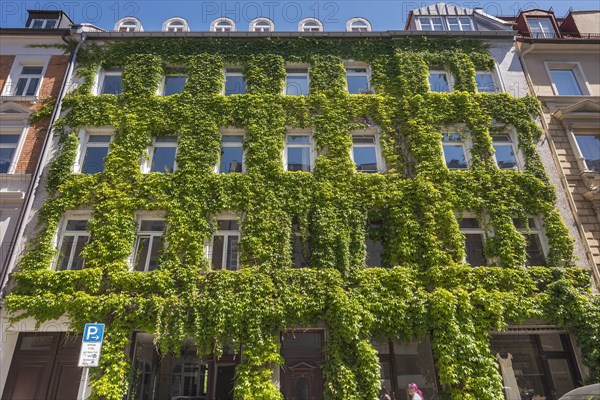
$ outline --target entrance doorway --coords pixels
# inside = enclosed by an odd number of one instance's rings
[[[281,392],[286,400],[318,400],[323,399],[323,386],[322,367],[324,360],[323,352],[324,336],[324,332],[320,330],[315,331],[295,332],[289,332],[282,334],[281,353],[284,360],[284,364],[281,368]]]
[[[77,400],[82,371],[77,365],[81,342],[81,336],[68,336],[63,332],[33,332],[29,333],[20,333],[17,342],[16,347],[10,367],[2,400]]]

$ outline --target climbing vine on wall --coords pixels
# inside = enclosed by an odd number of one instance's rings
[[[84,47],[79,55],[79,75],[84,82],[64,100],[65,114],[55,127],[62,141],[45,181],[51,195],[40,211],[40,230],[15,274],[17,285],[6,301],[16,318],[34,316],[39,322],[67,315],[75,332],[90,320],[107,322],[107,342],[92,384],[94,398],[120,399],[130,387],[131,366],[125,348],[134,329],[154,334],[163,352],[177,352],[184,340],[192,337],[201,357],[221,354],[225,345],[241,348],[244,355],[236,370],[235,397],[242,399],[281,399],[272,379],[272,367],[281,364],[278,333],[301,326],[327,326],[324,373],[327,399],[375,399],[380,385],[378,356],[370,341],[374,337],[406,341],[430,336],[442,395],[452,399],[496,399],[502,396],[501,379],[489,346],[490,332],[530,318],[544,319],[577,334],[593,379],[600,380],[600,303],[590,297],[589,276],[573,264],[573,242],[554,205],[554,195],[534,146],[541,133],[532,118],[536,100],[501,94],[476,93],[475,70],[492,70],[494,63],[482,42],[415,39],[396,40],[266,39],[140,39]],[[56,250],[52,242],[64,212],[79,209],[92,209],[91,239],[84,250],[85,269],[81,271],[52,271]],[[159,269],[149,273],[131,272],[127,260],[132,252],[136,234],[135,213],[142,210],[165,212],[167,227]],[[242,222],[241,271],[211,271],[203,245],[215,229],[214,216],[224,211],[235,211]],[[103,173],[88,175],[71,173],[78,147],[78,129],[111,125],[115,131]],[[465,252],[455,213],[472,212],[496,233],[486,241],[486,256],[497,265],[476,268],[462,263]],[[281,160],[285,134],[288,128],[313,128],[318,155],[313,173],[284,171]],[[352,132],[376,126],[380,130],[382,151],[389,167],[384,174],[358,174],[350,158]],[[550,250],[545,267],[525,267],[525,237],[514,227],[513,218],[525,220],[529,214],[542,216]],[[139,164],[154,136],[178,135],[177,169],[172,173],[142,173]],[[473,145],[469,170],[448,171],[442,156],[442,129],[460,123]],[[220,151],[221,127],[244,129],[245,173],[214,174]],[[525,163],[524,170],[500,170],[493,161],[492,131],[515,128]],[[351,95],[346,92],[344,59],[369,63],[375,94]],[[310,65],[310,96],[282,96],[286,61]],[[123,68],[122,95],[92,95],[97,68]],[[364,267],[369,222],[383,221],[377,233],[384,247],[382,268]],[[243,68],[248,90],[244,95],[222,96],[224,64]],[[444,68],[454,75],[456,91],[449,93],[428,92],[428,68]],[[305,247],[310,247],[310,268],[292,269],[292,223],[298,224]],[[183,92],[169,96],[156,95],[164,73],[183,70],[189,77]]]

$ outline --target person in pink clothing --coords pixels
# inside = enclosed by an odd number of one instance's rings
[[[409,384],[407,389],[411,400],[424,400],[423,394],[422,392],[415,383],[410,383],[412,384]]]

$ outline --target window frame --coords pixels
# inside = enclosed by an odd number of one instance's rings
[[[175,172],[177,168],[177,164],[176,160],[179,148],[179,137],[176,135],[164,135],[166,136],[153,137],[152,145],[147,148],[148,156],[142,164],[142,174],[155,173],[171,173]],[[152,167],[152,163],[154,155],[154,148],[171,148],[175,147],[175,153],[173,163],[173,167],[172,171],[168,172],[151,171]],[[170,141],[166,142],[158,141],[156,140],[160,137],[162,138],[167,137],[173,137],[176,139],[174,142]]]
[[[575,97],[588,96],[592,93],[580,62],[576,61],[546,61],[544,63],[551,85],[553,92],[555,96],[568,96]],[[552,76],[552,70],[572,70],[576,83],[580,90],[581,94],[577,95],[561,95]]]
[[[557,38],[558,35],[555,24],[550,16],[526,16],[527,24],[532,38]],[[540,27],[541,32],[534,32],[533,27],[533,22],[538,22],[543,20],[548,22],[552,28],[552,32],[544,32],[544,27],[540,24],[538,24],[539,29]]]
[[[8,99],[13,98],[17,101],[37,100],[40,96],[40,92],[43,85],[44,78],[47,72],[47,68],[50,60],[50,56],[41,55],[39,56],[33,56],[17,55],[15,57],[1,93],[3,97],[8,97]],[[39,75],[39,81],[34,95],[16,95],[17,84],[22,74],[23,67],[42,67],[42,71]]]
[[[481,219],[477,217],[474,213],[463,213],[457,216],[457,221],[459,226],[459,230],[465,237],[464,244],[465,256],[463,259],[463,263],[467,263],[473,267],[477,267],[486,266],[490,265],[490,258],[486,256],[485,252],[485,248],[488,238],[493,236],[491,231],[486,228],[489,222],[487,217],[485,216]],[[478,265],[473,265],[468,261],[467,236],[465,235],[480,235],[482,239],[482,247],[485,264],[480,266]],[[467,227],[460,227],[461,221],[468,218],[477,220],[479,227],[475,228]]]
[[[61,218],[58,229],[53,242],[56,252],[50,268],[55,271],[72,271],[72,263],[75,255],[74,251],[78,241],[74,239],[66,269],[60,269],[61,254],[61,249],[66,234],[74,235],[77,240],[81,236],[87,236],[87,241],[82,250],[84,250],[91,238],[91,233],[89,230],[89,223],[92,219],[92,215],[91,211],[85,210],[79,210],[75,211],[66,211]],[[87,225],[85,231],[76,230],[70,231],[67,230],[68,221],[85,220]],[[83,261],[81,270],[85,268],[85,260]]]
[[[268,32],[273,32],[275,31],[275,27],[274,22],[270,19],[266,17],[259,17],[250,21],[249,27],[249,31],[252,32],[259,32],[263,33]],[[267,31],[263,27],[259,30],[257,30],[257,26],[258,24],[262,24],[265,23],[269,26]]]
[[[167,225],[164,212],[141,212],[136,214],[135,223],[136,221],[136,236],[133,251],[129,258],[128,263],[130,267],[130,272],[138,272],[142,273],[153,272],[148,270],[150,259],[149,255],[152,253],[152,247],[155,237],[159,237],[163,238],[162,243],[162,247],[159,254],[163,252],[166,247],[166,242],[163,240],[168,226]],[[148,249],[148,253],[146,258],[146,262],[143,271],[136,270],[136,256],[140,247],[142,237],[148,237],[152,238],[151,245]],[[143,221],[164,221],[164,229],[161,231],[141,231],[141,225]],[[160,265],[158,265],[153,271],[160,269]]]
[[[233,173],[242,173],[242,174],[246,172],[246,148],[244,144],[246,139],[244,130],[235,128],[220,129],[221,135],[220,148],[219,156],[217,162],[217,164],[214,169],[214,173],[218,174]],[[225,136],[241,136],[242,138],[241,142],[242,152],[242,157],[241,164],[242,162],[241,172],[221,172],[221,152],[223,147],[238,147],[227,142],[223,142],[222,138]]]
[[[450,126],[442,129],[442,139],[441,143],[442,147],[442,159],[446,167],[451,171],[465,171],[471,169],[471,158],[472,140],[470,139],[470,135],[467,128],[462,126]],[[448,143],[449,145],[453,145],[460,144],[463,148],[465,156],[465,159],[467,166],[466,168],[452,168],[448,167],[445,154],[444,147],[444,143]],[[462,141],[458,142],[454,141],[450,142],[444,142],[443,136],[454,133],[458,134]]]
[[[520,150],[518,143],[518,136],[513,128],[510,131],[490,133],[490,136],[492,140],[492,147],[494,148],[494,152],[492,155],[495,164],[499,169],[504,170],[522,170],[524,166],[524,162]],[[496,157],[496,151],[493,138],[499,136],[507,136],[510,140],[507,142],[500,142],[500,146],[506,146],[510,145],[512,149],[515,159],[516,166],[513,168],[501,168]]]
[[[434,69],[429,69],[428,82],[429,88],[429,92],[440,93],[450,93],[454,91],[454,80],[453,75],[449,72],[443,69],[432,68]],[[432,74],[436,74],[445,75],[448,85],[448,91],[435,91],[431,90],[431,84],[429,80]]]
[[[110,140],[108,142],[108,149],[107,156],[110,151],[110,146],[114,138],[114,129],[110,127],[105,127],[103,128],[85,128],[80,130],[79,135],[79,147],[76,159],[73,165],[72,173],[78,173],[85,174],[83,171],[83,167],[85,159],[86,151],[90,142],[89,141],[90,136],[94,135],[103,136],[110,136]],[[93,145],[90,147],[105,147],[100,145],[100,143],[107,143],[105,142],[98,142],[98,145]]]
[[[217,229],[211,234],[209,241],[205,241],[205,254],[209,265],[212,271],[224,270],[233,271],[238,271],[241,269],[240,260],[240,251],[239,246],[242,236],[242,220],[236,213],[230,212],[223,212],[212,218],[213,223],[215,223]],[[224,236],[224,243],[222,252],[221,265],[221,269],[214,269],[212,263],[214,244],[215,236]],[[237,242],[236,269],[231,269],[227,268],[227,251],[230,244],[229,237],[234,236],[237,232]],[[230,230],[220,230],[219,225],[220,221],[236,221],[238,225],[238,231]]]
[[[475,31],[476,29],[474,18],[471,16],[461,16],[458,15],[454,16],[447,16],[443,18],[446,24],[447,30],[452,32],[456,32]],[[454,30],[450,28],[451,25],[449,20],[454,18],[457,20],[457,24],[459,28],[458,30]],[[466,30],[462,27],[466,25],[461,22],[465,19],[469,19],[469,27],[472,29]]]
[[[122,70],[106,70],[100,67],[98,70],[94,92],[93,94],[97,96],[104,95],[110,95],[117,96],[123,94],[122,76],[123,72]],[[121,76],[121,93],[116,94],[108,93],[102,93],[103,88],[105,79],[108,76]]]
[[[30,21],[28,29],[58,29],[58,19],[54,18],[35,18]],[[36,21],[42,21],[42,26],[36,28],[32,25],[34,25]],[[55,22],[54,23],[54,25],[50,28],[47,27],[49,21]]]
[[[224,67],[224,79],[222,93],[225,96],[237,95],[242,94],[247,94],[247,83],[244,76],[242,67]],[[234,93],[228,94],[226,93],[227,81],[228,76],[235,77],[240,77],[244,80],[245,89],[243,93]]]
[[[352,146],[350,150],[350,158],[356,167],[354,159],[354,138],[360,136],[364,137],[368,136],[372,136],[374,140],[373,146],[375,147],[375,151],[377,171],[360,171],[356,170],[356,173],[385,173],[387,169],[384,160],[381,148],[380,141],[380,134],[377,130],[373,129],[365,129],[363,130],[355,130],[351,131],[352,141]],[[360,145],[357,147],[371,147],[371,145],[368,145]]]
[[[370,22],[365,18],[359,17],[356,17],[349,19],[346,24],[346,31],[349,32],[354,32],[358,33],[363,32],[371,32],[372,30],[372,26]],[[357,23],[361,23],[363,24],[362,29],[364,26],[364,30],[355,30],[354,24],[356,24]]]
[[[494,91],[481,91],[479,90],[479,86],[477,83],[477,79],[476,82],[476,89],[477,93],[499,93],[503,92],[503,89],[500,80],[499,80],[497,75],[496,70],[492,71],[480,70],[476,70],[475,78],[476,80],[477,75],[489,75],[491,78],[492,82],[494,86]]]
[[[175,73],[169,74],[164,75],[159,88],[157,94],[161,96],[170,96],[181,93],[185,90],[185,86],[189,80],[189,76],[183,73],[179,74]],[[166,82],[168,77],[183,77],[185,78],[184,89],[180,92],[175,93],[167,95],[165,94],[166,86]]]
[[[143,28],[140,20],[135,17],[131,16],[127,16],[120,19],[115,23],[114,30],[115,32],[124,33],[139,32],[143,32]],[[129,23],[132,21],[133,25]],[[125,30],[122,29],[125,28]]]
[[[179,32],[189,32],[189,25],[185,19],[180,17],[174,17],[167,20],[163,23],[162,30],[165,32],[170,32],[174,33]],[[171,26],[175,23],[179,23],[182,25],[178,25],[175,27]]]
[[[282,94],[286,96],[306,96],[310,95],[310,67],[298,66],[300,67],[286,67],[286,74],[284,82],[283,92]],[[306,76],[307,82],[307,94],[288,94],[288,86],[287,82],[288,76]],[[305,70],[305,72],[298,72],[301,70]]]
[[[524,238],[527,242],[527,235],[537,235],[540,244],[542,255],[544,259],[544,265],[547,265],[548,259],[549,250],[549,246],[544,228],[539,215],[527,215],[526,222],[527,220],[528,227],[522,228],[518,227],[515,223],[515,228]],[[534,224],[534,228],[529,225],[529,220],[533,220]],[[525,267],[529,267],[527,259],[527,251],[526,253]],[[517,218],[513,218],[513,225],[517,220]]]
[[[316,146],[314,138],[314,129],[287,129],[284,136],[284,148],[282,154],[283,169],[287,172],[308,172],[313,173],[314,171],[316,160]],[[303,148],[309,146],[310,158],[310,166],[309,171],[288,171],[288,147],[297,148]],[[295,144],[288,146],[287,140],[288,136],[309,136],[309,143]]]
[[[371,70],[370,65],[366,64],[360,64],[344,63],[344,67],[346,71],[346,91],[350,94],[370,94],[374,92],[371,86]],[[348,76],[362,76],[366,77],[367,81],[367,90],[363,93],[350,93],[349,89],[348,80]],[[348,69],[365,69],[365,72],[355,73],[357,72],[349,73]]]
[[[19,135],[19,138],[17,142],[13,144],[7,144],[0,142],[0,148],[14,148],[9,166],[6,172],[0,172],[0,175],[14,175],[16,172],[20,157],[28,132],[28,127],[24,121],[17,124],[7,124],[6,121],[0,121],[0,136],[5,135]]]
[[[310,18],[305,18],[299,21],[298,26],[298,31],[304,33],[323,32],[324,30],[324,26],[322,20],[321,22],[318,18],[308,17]],[[316,24],[316,29],[314,29],[306,30],[306,24],[308,24],[309,23],[313,24],[312,23]]]
[[[418,30],[423,31],[435,31],[435,32],[448,30],[447,29],[443,16],[417,16],[416,21],[418,29]],[[436,19],[440,19],[442,29],[438,30],[434,29],[423,29],[423,25],[422,20],[424,20],[425,19],[430,19],[428,20]],[[430,23],[431,27],[434,28],[434,24]]]
[[[235,21],[230,18],[225,17],[221,17],[212,21],[210,27],[210,32],[223,33],[236,32],[236,25]],[[222,24],[220,23],[226,23],[229,25],[230,29],[223,29],[223,27],[218,25]]]
[[[579,130],[568,129],[568,137],[572,147],[581,174],[590,174],[599,175],[600,171],[595,171],[589,168],[587,163],[586,158],[581,149],[579,143],[577,139],[578,136],[600,136],[600,132],[596,130],[577,129]]]

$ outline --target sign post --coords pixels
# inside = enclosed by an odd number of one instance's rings
[[[89,367],[97,367],[99,364],[100,355],[101,351],[105,325],[98,323],[86,323],[83,334],[82,343],[79,359],[78,366],[84,368],[84,381],[81,393],[81,400],[84,400],[85,392],[89,375]]]

